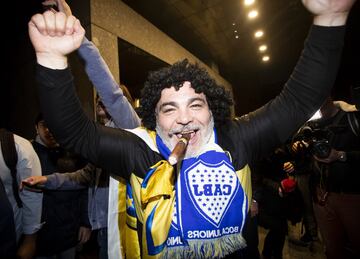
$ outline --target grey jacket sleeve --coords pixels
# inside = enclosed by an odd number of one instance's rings
[[[110,115],[118,128],[127,128],[131,129],[140,126],[140,119],[131,105],[123,93],[123,92],[113,77],[107,65],[103,59],[99,51],[93,43],[85,38],[78,51],[80,57],[84,60],[86,72]]]
[[[56,189],[61,190],[75,190],[88,188],[95,181],[96,175],[96,167],[89,163],[83,168],[79,170],[73,172],[63,173],[55,173],[47,176],[47,181],[44,188],[54,190]]]

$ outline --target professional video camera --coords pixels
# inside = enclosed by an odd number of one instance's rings
[[[331,151],[331,145],[329,144],[329,140],[332,133],[328,128],[317,128],[310,124],[306,124],[306,125],[299,129],[299,130],[296,134],[293,139],[294,143],[296,141],[303,141],[308,144],[308,149],[310,150],[311,154],[315,155],[320,158],[324,158],[328,157]]]

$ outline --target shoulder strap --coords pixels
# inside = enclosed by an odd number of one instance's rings
[[[10,169],[12,178],[12,184],[14,196],[16,201],[18,205],[18,207],[22,207],[22,202],[19,196],[18,185],[16,175],[17,174],[16,167],[18,158],[16,149],[15,144],[13,133],[10,132],[4,129],[0,129],[0,134],[1,148],[4,160],[8,168]]]

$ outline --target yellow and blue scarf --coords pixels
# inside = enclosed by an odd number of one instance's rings
[[[220,258],[244,247],[245,242],[241,235],[248,206],[248,201],[239,180],[238,175],[235,171],[229,158],[220,146],[216,144],[216,135],[214,130],[213,141],[207,144],[203,152],[197,157],[183,160],[177,171],[164,159],[151,168],[141,185],[141,198],[144,209],[143,236],[142,240],[145,253],[144,257],[155,258],[161,257],[168,258]],[[171,152],[158,136],[156,136],[156,144],[159,151],[166,160]]]

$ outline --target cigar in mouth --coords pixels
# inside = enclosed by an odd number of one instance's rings
[[[168,161],[171,165],[175,165],[184,155],[189,141],[190,139],[190,133],[184,133],[174,148],[170,155],[168,159]]]

